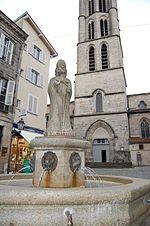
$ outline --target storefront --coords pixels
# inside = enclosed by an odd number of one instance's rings
[[[10,164],[10,171],[14,173],[18,172],[19,171],[22,173],[28,173],[32,172],[32,170],[29,166],[29,162],[33,156],[33,151],[30,147],[30,141],[36,137],[37,136],[42,136],[42,133],[37,133],[24,130],[21,131],[21,132],[14,128],[13,130],[12,139],[11,153]]]

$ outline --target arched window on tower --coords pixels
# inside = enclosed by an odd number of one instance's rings
[[[106,12],[106,0],[99,0],[99,11],[102,12]]]
[[[93,21],[89,23],[88,29],[89,39],[94,39],[94,22]]]
[[[102,112],[102,94],[101,93],[97,93],[96,98],[96,112]]]
[[[89,17],[91,14],[91,1],[89,1]]]
[[[92,20],[92,39],[94,39],[94,22]]]
[[[147,104],[143,101],[140,101],[139,106],[138,104],[138,109],[143,110],[147,108]]]
[[[104,35],[104,26],[103,19],[100,20],[100,25],[101,37],[105,36]]]
[[[92,4],[91,2],[92,6],[92,15],[94,12],[94,0],[92,0]]]
[[[88,38],[91,39],[91,23],[89,23],[88,28]]]
[[[142,138],[149,138],[150,137],[149,124],[147,120],[146,119],[142,119],[144,120],[141,122],[141,134]]]
[[[90,47],[89,52],[89,71],[94,71],[95,69],[95,52],[94,54],[95,50],[94,52],[94,47]]]
[[[100,27],[101,37],[107,36],[108,34],[108,24],[107,19],[103,19],[105,20],[101,19],[100,22]]]
[[[104,24],[105,36],[109,35],[108,34],[108,24],[107,19],[104,20]]]
[[[105,44],[103,44],[101,48],[101,57],[102,65],[102,69],[108,69],[108,54],[107,45]]]
[[[93,14],[94,12],[94,0],[89,0],[89,16]]]

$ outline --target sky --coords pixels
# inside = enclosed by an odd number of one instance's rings
[[[60,59],[64,59],[67,66],[67,76],[71,81],[74,88],[74,82],[77,69],[77,54],[78,32],[79,1],[80,0],[46,0],[42,1],[38,0],[0,0],[0,8],[10,19],[14,20],[26,11],[28,12],[58,53],[58,57],[54,58],[50,60],[50,71],[49,76],[50,78],[55,76],[55,70],[56,62]],[[120,29],[121,39],[123,49],[125,74],[127,85],[127,95],[141,93],[150,92],[149,76],[150,76],[150,27],[150,0],[118,0],[118,9]]]

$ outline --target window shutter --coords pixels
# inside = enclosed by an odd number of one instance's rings
[[[45,63],[46,57],[44,50],[43,53],[43,63]]]
[[[2,32],[1,34],[0,41],[0,58],[2,58],[4,45],[5,40],[5,36]]]
[[[28,51],[33,57],[34,54],[34,44],[31,42],[29,42]]]
[[[10,41],[9,41],[7,54],[6,61],[10,64],[11,64],[13,52],[14,44]]]
[[[104,35],[104,23],[102,18],[100,21],[100,25],[101,37],[105,36]]]
[[[40,74],[39,73],[37,80],[37,84],[38,86],[43,87],[43,76]]]
[[[43,63],[45,63],[45,53],[42,49],[40,53],[39,60]]]
[[[95,69],[95,58],[94,47],[91,46],[89,50],[89,71],[94,71]]]
[[[103,44],[101,48],[101,53],[102,65],[102,69],[107,69],[108,67],[108,57],[107,48],[106,44]]]
[[[34,97],[33,108],[33,113],[37,114],[38,112],[38,101],[37,97]]]
[[[15,81],[8,81],[6,95],[5,101],[5,105],[12,105],[13,101],[14,91],[15,85]]]
[[[37,77],[37,85],[40,86],[41,86],[41,78],[40,73]]]
[[[30,81],[31,81],[31,73],[32,69],[30,67],[26,67],[26,79]]]
[[[39,61],[43,62],[42,58],[43,58],[42,50],[41,52],[40,50]]]
[[[28,111],[31,112],[32,112],[33,100],[33,96],[31,95],[29,95],[28,100]]]
[[[28,100],[28,111],[35,114],[38,114],[38,98],[30,94]]]
[[[40,74],[40,77],[41,87],[43,87],[43,75]]]

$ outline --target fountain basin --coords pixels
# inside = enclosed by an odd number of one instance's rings
[[[57,226],[67,225],[67,220],[65,215],[65,211],[68,210],[72,213],[73,225],[76,226],[96,226],[102,225],[106,226],[115,225],[120,225],[137,226],[144,225],[148,216],[150,216],[150,205],[144,205],[144,198],[150,199],[150,180],[145,180],[132,178],[120,177],[101,176],[101,179],[108,182],[116,183],[116,186],[108,186],[97,188],[66,188],[62,189],[58,188],[57,189],[51,188],[52,189],[42,188],[36,188],[24,186],[8,186],[1,182],[0,183],[0,225],[7,226],[11,223],[17,226],[34,226],[59,225]]]
[[[83,172],[78,170],[75,174],[72,169],[76,163],[77,159],[72,156],[79,156],[80,168],[83,168],[85,164],[85,151],[91,147],[91,143],[86,140],[73,137],[65,136],[67,137],[61,136],[45,136],[43,137],[37,137],[31,141],[30,145],[33,149],[35,153],[35,167],[33,179],[33,187],[54,188],[68,188],[84,186],[85,184],[85,178]],[[44,170],[41,159],[46,159],[47,157],[50,164],[51,168],[55,168],[50,173],[46,172],[45,174],[43,171]]]

